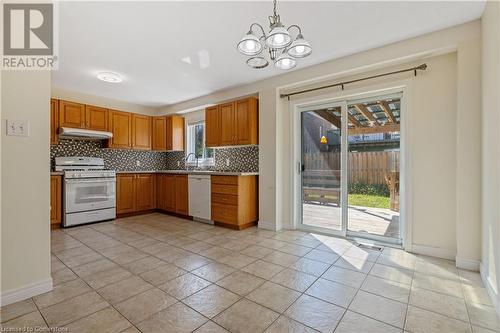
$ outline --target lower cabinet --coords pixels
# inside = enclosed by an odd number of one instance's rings
[[[117,174],[117,185],[116,190],[117,214],[127,214],[156,209],[185,216],[189,215],[188,175],[165,173],[161,174],[139,173],[126,174]],[[258,220],[258,176],[235,176],[211,175],[211,218],[216,225],[227,227],[240,230],[256,224]]]
[[[240,230],[256,224],[258,220],[258,205],[257,176],[214,176],[211,176],[211,211],[212,219],[216,225],[218,225]]]
[[[50,179],[50,220],[51,226],[56,226],[62,222],[62,176],[51,176]]]
[[[158,209],[183,215],[188,215],[188,179],[187,175],[169,174],[158,174],[156,182],[156,194],[157,198],[156,203]]]
[[[117,214],[123,214],[155,209],[156,208],[155,195],[155,174],[140,173],[140,174],[117,174],[116,197],[116,210]]]

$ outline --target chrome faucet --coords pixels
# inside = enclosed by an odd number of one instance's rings
[[[184,163],[185,161],[185,167],[187,171],[188,167],[187,162],[190,156],[193,155],[195,157],[196,161],[196,168],[198,168],[198,164],[199,158],[196,154],[192,152],[193,153],[189,153],[185,158]]]

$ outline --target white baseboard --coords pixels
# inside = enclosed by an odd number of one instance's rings
[[[473,271],[479,271],[480,267],[480,261],[475,259],[471,259],[463,258],[456,256],[455,261],[457,269],[458,268]]]
[[[412,244],[411,249],[413,250],[410,252],[417,254],[441,258],[443,259],[454,260],[456,255],[455,251],[454,251],[447,249],[428,246],[416,244]]]
[[[258,224],[258,228],[268,230],[277,231],[277,227],[275,223],[259,220]]]
[[[0,295],[0,306],[4,306],[13,303],[27,299],[32,297],[52,290],[53,286],[52,277],[47,279],[33,283],[24,287],[11,290],[5,292]]]
[[[480,264],[480,273],[482,281],[495,308],[498,315],[499,317],[500,315],[500,308],[499,297],[498,292],[494,291],[497,289],[492,286],[492,285],[489,279],[488,279],[486,270],[482,262]]]

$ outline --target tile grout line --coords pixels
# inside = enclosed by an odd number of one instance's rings
[[[181,247],[182,245],[173,245],[168,243],[168,242],[156,239],[146,234],[144,234],[139,231],[137,231],[133,229],[125,227],[121,225],[117,225],[117,227],[122,228],[128,231],[133,232],[142,236],[145,236],[142,238],[150,238],[174,247],[179,248],[185,251],[193,253],[197,255],[201,255],[200,254],[190,250],[187,250]],[[251,246],[258,246],[269,249],[273,251],[292,255],[296,255],[287,252],[279,251],[279,249],[269,248],[265,246],[259,245],[261,241],[262,242],[263,242],[267,239],[272,240],[276,240],[281,242],[285,242],[288,244],[303,246],[302,244],[297,244],[290,241],[291,242],[284,241],[280,239],[276,239],[273,237],[262,237],[266,239],[264,239],[259,242],[252,243],[251,245],[247,246],[247,248]],[[123,241],[123,240],[119,238],[117,239],[104,233],[99,230],[98,230],[91,228],[91,229],[96,231],[106,236],[114,239],[121,243],[134,248],[144,253],[141,249],[129,244],[127,241]],[[315,279],[313,283],[303,292],[300,292],[300,296],[297,299],[304,295],[310,287],[311,286],[318,281],[319,278],[323,278],[324,275],[327,270],[331,268],[335,264],[330,264],[326,270],[319,276]],[[271,279],[275,276],[281,272],[286,269],[295,269],[290,267],[294,264],[290,265],[284,266],[281,264],[277,264],[273,262],[269,262],[270,263],[276,265],[283,267],[285,267],[281,271],[275,274],[269,279],[265,279],[265,282],[272,282]],[[87,246],[87,244],[82,242],[78,239],[69,234],[65,234],[75,239],[83,245],[98,253],[105,258],[109,259],[110,261],[114,262],[113,260],[108,258],[109,257],[104,256],[98,251],[94,250],[94,249]],[[299,259],[305,258],[306,255],[313,250],[318,248],[318,247],[322,245],[320,244],[313,247],[306,246],[305,247],[309,248],[309,251],[302,255],[298,255]],[[179,237],[184,237],[195,240],[193,242],[199,241],[200,242],[204,242],[201,240],[195,239],[185,235],[185,232],[179,231]],[[240,270],[251,264],[253,263],[251,263],[247,265],[240,268],[228,265],[231,267],[236,270],[234,271],[236,272],[240,271],[244,272],[245,271]],[[377,262],[374,262],[374,264],[370,269],[370,270],[365,276],[362,284],[367,280],[369,274]],[[223,312],[242,299],[247,299],[246,295],[242,297],[238,295],[240,297],[237,301],[221,312],[222,313]],[[410,292],[411,294],[411,289],[413,285],[413,281],[415,274],[416,270],[412,270],[412,280],[410,286]],[[288,308],[296,302],[295,300],[283,313],[279,315],[277,319],[271,323],[268,327],[272,325],[279,317],[283,315],[284,317],[284,312],[286,312]],[[351,304],[354,299],[354,298],[362,287],[362,285],[361,285],[357,290],[355,295],[351,301]],[[407,304],[407,308],[405,316],[405,323],[406,321],[406,317],[408,312],[409,302],[409,300]],[[351,305],[349,304],[339,322],[340,324],[340,322],[347,311],[349,306]],[[382,264],[384,263],[378,263],[381,265],[390,267],[394,268],[398,268],[393,266]],[[221,264],[223,264],[218,261],[207,257],[205,257],[217,263]],[[206,265],[204,265],[190,271],[186,269],[186,271],[190,273],[192,271],[202,267]],[[265,257],[263,258],[259,258],[256,260],[262,260],[268,263],[268,261],[264,259]],[[146,254],[149,256],[157,258],[153,254],[147,253]],[[463,291],[463,285],[461,282],[461,286],[462,296],[464,296]],[[215,235],[214,237],[219,236],[226,237],[224,232],[224,234],[219,235]],[[336,260],[334,263],[339,260],[342,256],[341,254]],[[333,281],[331,282],[338,283],[344,285],[342,282]],[[236,251],[240,254],[245,248],[244,248],[239,251]],[[160,229],[163,233],[164,229],[156,227],[154,228]],[[468,313],[469,319],[469,326],[471,326],[470,321],[470,317]],[[60,260],[58,256],[54,254],[55,257],[59,260]],[[140,276],[133,273],[131,273],[135,276],[138,276],[140,279]],[[217,280],[213,283],[209,281],[212,284],[218,285],[216,284]],[[116,264],[122,267],[126,269],[126,268],[120,264]],[[309,274],[298,270],[296,270],[305,274]],[[219,281],[226,277],[227,276],[225,276],[218,280]],[[317,260],[306,258],[310,260],[316,261]],[[141,258],[136,260],[137,261],[145,258]],[[256,235],[255,231],[252,235]],[[207,243],[208,244],[214,246],[213,244]],[[383,296],[381,297],[383,297],[387,299],[390,299]],[[185,268],[179,267],[183,270]],[[276,283],[280,286],[282,284]],[[165,232],[169,232],[167,229]],[[300,237],[296,239],[300,239],[302,237]],[[225,289],[226,290],[224,287],[218,286]],[[373,295],[382,296],[376,294]],[[377,319],[371,318],[373,319],[378,321]],[[213,319],[209,319],[210,322]],[[135,262],[134,260],[130,263]],[[331,280],[326,279],[330,282]],[[67,267],[64,263],[63,261],[63,264]],[[176,264],[170,263],[171,264],[175,265]],[[385,278],[377,277],[383,279]],[[260,286],[256,288],[254,289],[256,289],[260,287]],[[289,287],[283,286],[284,287],[288,288]],[[199,232],[203,232],[205,231],[201,231]],[[254,237],[258,237],[260,236],[256,236]],[[70,270],[73,272],[71,268]],[[252,275],[254,274],[248,273]],[[436,291],[430,290],[434,292]],[[273,311],[275,310],[269,309]],[[317,250],[321,251],[320,249]],[[226,275],[229,276],[230,274]],[[227,291],[231,292],[230,290]],[[192,309],[195,311],[197,310]],[[229,250],[231,249],[226,249]],[[77,267],[79,266],[74,266]],[[178,267],[180,266],[175,266]],[[232,274],[235,272],[231,273]],[[203,288],[204,289],[207,287]],[[313,297],[315,296],[310,296]],[[468,312],[468,307],[467,310]],[[388,323],[383,323],[386,324]]]

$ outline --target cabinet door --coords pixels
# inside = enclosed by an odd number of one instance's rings
[[[59,103],[59,123],[60,127],[85,128],[86,124],[85,113],[85,105],[83,104],[70,102],[61,100]]]
[[[134,114],[132,114],[132,148],[136,149],[147,150],[151,150],[152,145],[151,144],[151,132],[152,134],[151,127],[152,127],[151,122],[151,117],[149,116]]]
[[[155,208],[155,174],[136,174],[135,181],[136,211],[150,210]]]
[[[184,133],[185,125],[184,118],[179,116],[170,116],[170,125],[167,134],[171,139],[169,140],[171,143],[169,150],[178,151],[184,151],[184,144],[185,138]]]
[[[61,176],[51,176],[50,181],[50,208],[51,206],[50,215],[50,224],[60,224],[62,220],[62,193],[61,189],[62,183]]]
[[[220,114],[218,106],[214,106],[205,109],[205,131],[206,129],[205,138],[206,146],[211,147],[220,146],[220,137],[221,133],[220,122]]]
[[[235,113],[236,135],[236,144],[241,145],[258,144],[258,121],[257,100],[254,98],[249,98],[241,100],[235,102]]]
[[[175,212],[176,202],[176,179],[175,175],[164,175],[165,177],[164,185],[165,187],[165,193],[164,191],[165,198],[164,200],[165,210],[173,212]]]
[[[52,99],[51,98],[50,108],[51,106],[50,113],[50,143],[53,144],[57,144],[58,142],[58,138],[59,116],[59,109],[58,100]]]
[[[228,146],[236,144],[235,117],[234,103],[232,101],[231,103],[227,103],[219,105],[221,134],[220,137],[220,146]]]
[[[155,182],[156,182],[156,208],[163,210],[165,210],[165,175],[161,174],[157,174]]]
[[[86,105],[86,129],[105,131],[109,130],[108,129],[108,110],[104,108],[94,106]]]
[[[117,214],[130,213],[135,211],[135,188],[134,184],[135,174],[121,174],[117,175],[116,194],[116,210]]]
[[[153,150],[158,150],[163,151],[167,149],[166,145],[167,141],[167,127],[166,123],[167,123],[166,117],[153,117],[153,127],[152,144]]]
[[[188,215],[188,179],[187,175],[175,175],[175,212],[184,215]]]
[[[169,151],[171,151],[173,147],[172,129],[173,127],[172,121],[172,117],[171,116],[167,116],[166,119],[166,149]]]
[[[130,113],[112,110],[109,110],[109,118],[108,122],[109,126],[109,131],[113,132],[113,138],[109,139],[108,146],[111,148],[131,148],[131,115]]]

